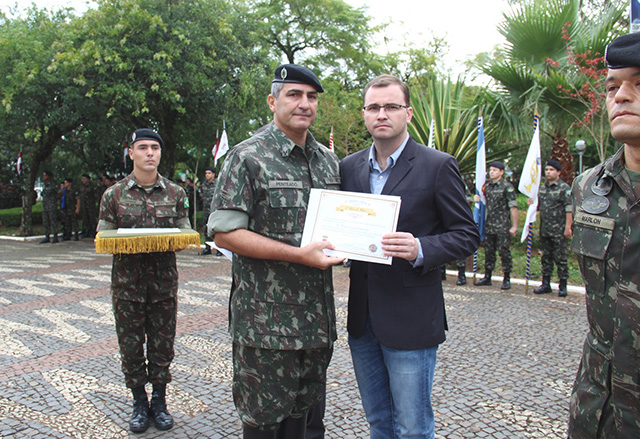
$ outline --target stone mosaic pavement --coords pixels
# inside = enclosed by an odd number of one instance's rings
[[[153,427],[140,436],[127,432],[130,397],[121,377],[109,293],[111,256],[95,255],[91,241],[65,242],[54,245],[0,240],[0,438],[238,438],[241,428],[230,395],[230,341],[226,329],[230,263],[223,258],[198,256],[195,252],[183,251],[178,258],[180,276],[178,332],[173,370],[174,380],[169,386],[168,403],[177,423],[170,432],[159,432]],[[564,438],[570,390],[577,368],[586,326],[583,295],[572,293],[565,300],[551,295],[536,297],[517,286],[507,294],[494,288],[457,287],[451,275],[445,285],[449,327],[448,340],[440,348],[433,395],[438,438]],[[327,438],[367,438],[369,433],[360,404],[346,341],[347,268],[338,267],[335,278],[339,336],[328,377]]]

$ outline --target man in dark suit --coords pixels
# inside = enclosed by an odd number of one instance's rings
[[[430,399],[438,345],[445,340],[446,320],[440,269],[440,265],[469,256],[479,246],[479,235],[465,197],[464,185],[455,159],[449,155],[418,143],[408,135],[407,126],[412,117],[409,88],[402,81],[392,75],[381,75],[365,86],[363,116],[367,127],[373,138],[373,145],[341,160],[341,190],[399,196],[402,200],[397,232],[383,235],[382,247],[386,255],[393,257],[392,265],[386,265],[353,261],[351,265],[348,320],[349,342],[356,376],[372,439],[407,438],[434,438],[434,417]]]

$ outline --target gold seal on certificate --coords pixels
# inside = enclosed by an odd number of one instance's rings
[[[324,251],[328,255],[363,261],[390,265],[393,259],[384,255],[381,243],[382,235],[396,231],[400,208],[401,198],[396,196],[318,189],[311,189],[301,246],[318,241],[329,241],[336,249]]]

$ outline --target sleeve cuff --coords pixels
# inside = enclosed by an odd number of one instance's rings
[[[210,214],[207,225],[207,227],[212,237],[216,232],[230,232],[237,229],[248,229],[249,217],[247,213],[234,210],[216,210]]]

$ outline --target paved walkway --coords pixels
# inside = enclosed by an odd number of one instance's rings
[[[159,432],[152,427],[142,435],[129,434],[127,427],[131,399],[121,376],[109,292],[111,256],[95,254],[90,240],[41,245],[34,242],[0,241],[0,438],[240,438],[240,425],[230,396],[230,340],[226,329],[228,292],[230,284],[230,263],[224,258],[199,256],[190,250],[178,254],[180,277],[178,331],[172,381],[167,400],[177,424],[170,432]],[[452,275],[444,286],[449,325],[448,341],[440,347],[433,397],[438,438],[565,438],[568,400],[586,329],[584,295],[572,293],[565,300],[551,295],[536,297],[519,285],[505,294],[494,287],[456,287]],[[346,342],[347,268],[335,269],[335,281],[339,336],[328,377],[327,438],[368,438],[368,428],[361,408]]]

